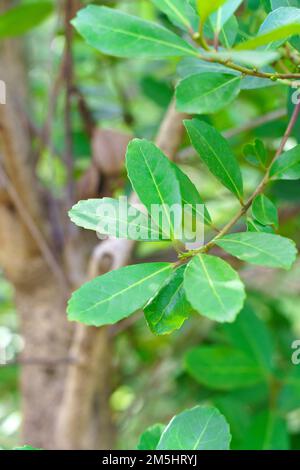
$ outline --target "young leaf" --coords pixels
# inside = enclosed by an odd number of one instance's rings
[[[193,258],[186,268],[184,279],[184,286],[187,298],[193,308],[202,315],[219,322],[233,322],[243,306],[245,298],[245,291],[244,286],[237,272],[232,269],[230,265],[221,259],[214,256],[206,255],[198,255]]]
[[[176,88],[176,97],[177,107],[179,111],[198,114],[210,114],[219,111],[231,102],[239,93],[240,89],[241,77],[227,74],[203,73],[189,76],[181,81]]]
[[[189,373],[201,384],[205,385],[206,387],[218,390],[232,390],[249,387],[263,381],[264,377],[259,367],[253,358],[236,349],[222,346],[203,346],[189,351],[186,356],[186,366]]]
[[[300,17],[299,4],[298,8],[294,8],[291,3],[282,8],[278,8],[274,11],[270,12],[260,27],[259,34],[270,32],[282,26],[293,24],[300,24]],[[270,47],[270,45],[267,46]]]
[[[256,220],[249,218],[247,220],[247,231],[250,232],[259,232],[270,233],[274,233],[274,229],[272,227],[263,225],[261,224]]]
[[[201,23],[203,23],[204,24],[209,16],[224,4],[227,0],[209,0],[211,1],[203,0],[196,0],[197,9],[200,15],[201,19]]]
[[[253,264],[276,268],[290,269],[296,258],[297,252],[294,241],[274,234],[248,232],[246,233],[239,233],[228,235],[216,241],[216,244],[232,255],[246,262]]]
[[[76,18],[72,22],[79,33],[83,36],[87,43],[102,52],[113,56],[124,57],[135,57],[156,58],[172,56],[198,55],[197,50],[173,33],[165,28],[161,26],[127,14],[117,10],[100,6],[91,5],[79,11]]]
[[[300,32],[300,10],[297,8],[289,7],[287,8],[280,8],[270,13],[262,25],[257,36],[239,44],[235,49],[241,50],[250,49],[254,49],[258,47],[267,45],[268,49],[279,46],[292,35],[298,35]]]
[[[290,445],[289,442],[289,437],[285,420],[274,411],[263,411],[253,419],[251,425],[246,434],[243,442],[241,446],[243,450],[289,450]]]
[[[191,32],[196,29],[198,31],[199,18],[195,11],[187,0],[152,0],[155,6],[166,14],[172,23]]]
[[[49,1],[31,1],[26,3],[20,4],[9,9],[0,15],[0,38],[18,36],[23,34],[42,23],[51,13],[53,10],[53,4]]]
[[[258,158],[261,163],[261,164],[265,169],[266,163],[267,165],[268,156],[267,151],[264,144],[262,140],[258,139],[256,139],[254,143],[254,146],[256,154]]]
[[[192,214],[205,222],[207,225],[211,225],[212,222],[211,217],[196,187],[189,178],[177,165],[173,164],[173,165],[180,188],[182,200],[182,205],[190,205],[192,208]],[[199,213],[197,210],[197,205],[202,205],[204,210]]]
[[[165,428],[165,425],[161,424],[155,424],[144,431],[140,438],[139,443],[137,447],[137,450],[156,450],[156,448],[158,444],[162,434]]]
[[[174,167],[160,149],[150,142],[145,140],[134,139],[128,146],[126,157],[126,165],[129,178],[135,191],[147,209],[152,219],[156,222],[157,226],[161,226],[161,219],[159,211],[156,214],[152,206],[157,205],[161,210],[167,223],[168,227],[162,227],[163,233],[167,236],[173,236],[182,221],[179,213],[176,221],[170,212],[170,208],[174,205],[181,207],[181,197],[180,186],[175,173]]]
[[[219,33],[227,21],[229,21],[232,16],[241,4],[243,0],[227,0],[221,7],[210,16],[210,22],[212,26],[215,33]]]
[[[69,216],[73,223],[80,227],[98,232],[103,235],[111,236],[119,238],[148,241],[157,241],[163,238],[159,230],[147,215],[139,211],[135,208],[126,203],[124,204],[119,200],[115,200],[111,198],[104,198],[102,199],[91,199],[78,202],[69,212]]]
[[[279,222],[278,215],[278,211],[276,207],[271,200],[266,197],[266,196],[262,194],[257,196],[253,202],[252,207],[252,214],[255,219],[261,224],[266,226],[268,225],[272,225],[276,228],[278,228]]]
[[[193,119],[184,122],[186,128],[192,144],[206,165],[218,180],[241,200],[243,195],[243,182],[241,172],[238,164],[226,140],[220,135],[218,131],[211,126],[197,119]]]
[[[282,154],[273,164],[270,170],[270,177],[273,179],[291,180],[295,180],[300,179],[300,145],[297,146],[290,150]]]
[[[174,417],[165,429],[157,446],[157,450],[229,450],[231,438],[229,427],[225,419],[216,408],[204,406],[206,407],[198,407],[185,411]]]
[[[128,266],[115,271],[112,271],[85,284],[73,294],[68,304],[68,317],[70,321],[78,321],[87,325],[102,326],[108,324],[113,324],[130,315],[139,309],[142,309],[150,298],[157,293],[171,273],[173,265],[168,263],[150,263],[144,264]]]
[[[154,334],[159,335],[169,334],[180,328],[191,312],[191,307],[186,298],[183,285],[184,273],[187,266],[183,266],[173,272],[166,285],[162,287],[162,288],[151,302],[144,310],[145,316],[150,329]]]
[[[219,34],[219,40],[222,45],[227,49],[230,49],[234,44],[236,40],[238,33],[239,29],[239,25],[237,20],[235,16],[232,16],[224,25],[221,30]]]
[[[265,170],[266,168],[267,161],[268,159],[268,155],[265,147],[263,141],[259,140],[261,139],[256,139],[253,144],[247,144],[244,148],[244,154],[249,162],[254,165],[257,166],[262,166]]]

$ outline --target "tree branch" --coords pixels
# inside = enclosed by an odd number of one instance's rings
[[[68,370],[63,399],[61,404],[57,430],[58,435],[57,442],[63,448],[79,449],[82,444],[82,437],[88,426],[87,423],[91,420],[94,393],[97,389],[99,370],[99,362],[101,357],[101,372],[105,372],[105,367],[110,368],[111,360],[111,344],[112,336],[109,328],[95,328],[77,324],[71,350],[71,357],[81,358],[80,363],[71,365]],[[135,246],[135,241],[120,239],[108,239],[95,248],[89,265],[89,279],[113,269],[117,269],[129,263]],[[182,122],[186,115],[175,112],[175,102],[172,102],[161,125],[156,141],[157,145],[171,158],[175,156],[177,149],[181,142],[184,130]],[[101,396],[109,394],[109,384],[102,383]],[[135,202],[138,198],[134,193],[130,199]],[[111,371],[107,370],[106,380],[111,375]],[[105,449],[105,443],[101,442],[100,446]],[[95,444],[99,447],[99,443]]]
[[[233,228],[240,218],[244,216],[252,205],[253,202],[257,196],[263,192],[270,180],[270,171],[272,166],[277,159],[282,153],[289,137],[296,124],[299,117],[300,111],[300,101],[295,107],[294,111],[289,122],[286,130],[279,147],[274,156],[267,169],[264,177],[258,186],[238,213],[234,217],[213,239],[198,250],[193,250],[182,254],[181,260],[185,260],[192,257],[197,254],[209,251],[209,250],[215,246],[215,242],[221,238],[229,232]],[[181,261],[178,262],[181,264]]]

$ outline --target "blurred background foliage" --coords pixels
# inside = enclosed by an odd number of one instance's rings
[[[156,422],[165,422],[179,411],[199,403],[214,403],[226,417],[232,427],[233,447],[258,446],[257,441],[265,426],[265,414],[280,406],[270,402],[270,391],[264,383],[225,391],[199,382],[187,366],[187,357],[193,348],[228,344],[228,329],[195,318],[170,337],[157,337],[151,334],[140,314],[134,324],[117,336],[114,361],[114,389],[110,401],[118,431],[118,449],[135,447],[142,430]],[[158,61],[124,60],[103,56],[85,44],[77,35],[74,42],[74,57],[76,85],[85,98],[95,118],[101,127],[120,129],[132,135],[153,140],[163,115],[172,97],[174,84],[178,78],[177,71],[179,60]],[[300,449],[300,366],[292,366],[291,360],[293,339],[300,338],[300,267],[299,263],[288,273],[241,266],[241,274],[246,279],[249,295],[249,303],[255,313],[262,321],[262,327],[272,343],[272,350],[278,369],[278,375],[294,370],[293,387],[287,392],[286,403],[292,402],[282,413],[282,422],[271,430],[272,445],[287,448]],[[230,136],[230,142],[242,165],[246,189],[250,190],[261,177],[261,172],[244,150],[246,145],[260,139],[271,157],[285,131],[289,100],[287,87],[277,85],[259,89],[243,91],[234,103],[208,119],[220,130]],[[43,122],[51,104],[50,88],[59,68],[65,40],[59,3],[53,0],[53,11],[42,24],[24,34],[29,72],[28,80],[32,121],[39,127]],[[10,364],[0,368],[0,448],[10,448],[18,443],[21,414],[18,374],[18,354],[22,349],[22,345],[11,286],[0,276],[0,341],[5,347]],[[178,158],[199,189],[217,225],[221,225],[237,210],[235,198],[212,178],[190,148],[187,139],[183,143]],[[43,151],[37,169],[42,184],[49,188],[58,197],[65,184],[65,169],[60,157],[64,143],[62,128],[63,98],[59,98],[53,121],[53,136],[51,150]],[[281,232],[300,243],[300,182],[276,182],[270,190],[281,209]],[[91,155],[90,143],[75,102],[72,117],[76,174],[78,179],[89,166]],[[175,30],[166,17],[158,12],[149,0],[93,1],[93,3],[113,6],[146,19],[158,21]],[[239,12],[239,34],[255,33],[269,8],[269,1],[250,0]],[[156,252],[169,247],[145,243],[139,245],[137,256],[143,258],[157,256]],[[258,118],[274,111],[279,113],[277,119],[252,127]],[[299,126],[288,144],[291,148],[300,137]],[[257,330],[248,332],[255,338]],[[125,189],[116,187],[116,194]],[[33,152],[40,146],[37,140]],[[125,190],[130,190],[127,182]]]

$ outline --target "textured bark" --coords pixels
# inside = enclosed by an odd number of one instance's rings
[[[22,120],[20,111],[26,106],[26,77],[23,52],[19,41],[6,41],[1,48],[0,66],[2,79],[7,83],[7,104],[0,106],[0,143],[2,196],[0,206],[0,241],[1,245],[0,264],[7,278],[14,285],[17,311],[19,316],[20,330],[25,343],[22,360],[31,364],[23,367],[21,373],[21,389],[23,416],[23,440],[39,447],[51,447],[54,439],[54,425],[62,392],[67,364],[64,360],[68,355],[70,341],[71,325],[66,321],[65,310],[65,303],[68,293],[61,288],[60,280],[51,270],[48,261],[53,262],[53,266],[59,266],[51,251],[46,210],[42,203],[43,199],[33,172],[34,166],[31,150],[31,140]],[[50,259],[45,259],[45,248]],[[58,267],[61,276],[63,276],[62,269]]]
[[[108,328],[94,328],[77,325],[72,348],[76,357],[87,358],[83,362],[75,363],[69,368],[66,388],[65,388],[58,425],[58,441],[62,448],[74,449],[86,448],[86,441],[81,439],[87,429],[86,424],[93,421],[93,405],[96,395],[103,397],[109,392],[110,385],[108,379],[109,373],[95,380],[95,371],[97,366],[101,361],[101,370],[109,364],[111,353]],[[92,278],[107,271],[120,268],[130,262],[135,243],[131,241],[109,239],[98,246],[94,252],[91,262],[89,277]],[[156,142],[170,158],[174,158],[176,151],[182,140],[183,130],[182,120],[187,116],[176,112],[174,103],[172,102],[161,125]],[[101,433],[102,438],[100,444],[102,449],[108,449],[113,447],[113,424],[109,419],[110,413],[105,422],[100,425],[98,420],[98,429]],[[137,200],[135,193],[132,197],[133,202]],[[107,410],[108,403],[102,408]],[[106,361],[102,361],[106,356]]]
[[[113,346],[111,330],[107,328],[97,329],[69,323],[66,317],[66,301],[72,290],[88,279],[130,263],[134,243],[126,240],[108,240],[95,247],[95,239],[80,232],[74,232],[60,253],[53,238],[55,227],[51,226],[49,207],[34,175],[35,163],[33,156],[31,137],[22,119],[23,112],[26,107],[26,69],[24,65],[24,55],[19,41],[11,40],[1,46],[0,57],[1,78],[7,83],[7,104],[0,107],[0,265],[8,279],[14,287],[21,334],[25,344],[21,359],[22,430],[24,443],[43,448],[88,449],[108,449],[113,447],[115,432],[109,402],[111,390]],[[183,129],[182,124],[183,115],[177,114],[173,102],[162,124],[156,143],[172,158],[181,141]],[[9,5],[10,1],[5,0],[1,7]]]

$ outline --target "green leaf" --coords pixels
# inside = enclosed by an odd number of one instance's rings
[[[261,68],[275,61],[280,57],[278,53],[274,51],[262,51],[248,50],[246,51],[230,50],[215,52],[216,51],[209,52],[205,52],[205,56],[209,57],[215,60],[232,61],[243,65]]]
[[[172,273],[172,275],[168,282],[158,293],[150,303],[144,310],[145,316],[150,329],[154,334],[159,335],[169,334],[180,328],[191,312],[191,307],[186,298],[183,285],[184,273],[187,266],[183,266]]]
[[[228,143],[215,128],[197,119],[193,119],[184,122],[187,131],[192,144],[204,162],[215,177],[226,187],[237,196],[240,201],[243,195],[243,182],[241,172],[238,164],[230,148]]]
[[[138,450],[156,450],[156,448],[158,444],[162,434],[165,428],[165,425],[161,424],[156,424],[145,430],[145,432],[141,435],[137,449]]]
[[[299,35],[300,31],[300,10],[297,8],[290,7],[292,8],[280,8],[270,13],[261,27],[257,36],[239,44],[236,48],[237,50],[254,49],[258,47],[267,45],[268,49],[279,46],[290,37],[294,35]]]
[[[300,1],[298,0],[271,0],[271,4],[272,10],[279,9],[277,8],[284,7],[300,7]]]
[[[252,215],[260,224],[265,225],[272,225],[277,229],[279,224],[278,211],[276,207],[270,199],[265,196],[266,195],[261,194],[256,197],[253,202],[252,207]]]
[[[22,451],[38,451],[43,450],[39,448],[35,448],[29,445],[25,445],[23,446],[13,448],[13,450]]]
[[[300,408],[300,369],[299,365],[294,365],[292,369],[288,374],[284,380],[284,384],[280,393],[278,401],[278,406],[281,412],[287,413]]]
[[[241,76],[240,73],[221,64],[217,63],[209,62],[208,61],[191,57],[189,57],[181,60],[178,66],[178,73],[181,78],[186,78],[192,75],[203,73],[217,73],[221,74],[223,73],[232,75],[237,76]]]
[[[300,179],[300,145],[297,146],[290,150],[282,154],[273,164],[270,170],[270,177],[273,179],[291,180],[295,180]]]
[[[220,32],[222,28],[225,24],[228,20],[229,21],[232,16],[241,4],[243,0],[228,0],[222,3],[226,3],[224,4],[216,11],[210,16],[210,22],[213,28],[213,29],[216,33]]]
[[[229,450],[231,438],[229,427],[225,419],[216,408],[210,407],[202,407],[199,406],[185,411],[174,417],[165,429],[157,446],[157,450]]]
[[[236,397],[236,391],[232,394],[219,394],[213,399],[213,403],[226,418],[230,427],[231,431],[233,437],[231,447],[234,451],[237,447],[237,442],[240,442],[244,437],[250,422],[250,408],[249,403],[244,403]]]
[[[180,81],[176,89],[176,97],[177,107],[179,111],[198,114],[210,114],[219,111],[231,102],[239,93],[240,89],[241,77],[227,74],[203,73],[190,76]]]
[[[69,216],[73,223],[80,227],[98,232],[102,235],[112,236],[125,239],[149,241],[157,241],[163,238],[161,233],[148,216],[130,205],[126,202],[109,198],[91,199],[78,202],[69,212]]]
[[[219,322],[233,322],[243,306],[245,298],[245,291],[244,286],[237,272],[232,269],[230,265],[221,259],[210,255],[196,255],[187,266],[184,278],[184,286],[187,298],[193,308],[202,315]]]
[[[51,13],[53,10],[53,3],[49,1],[40,2],[42,1],[32,1],[30,2],[18,5],[7,10],[7,11],[0,15],[0,38],[18,36],[23,34],[42,23]]]
[[[245,438],[241,446],[241,449],[246,450],[288,450],[290,446],[289,443],[289,438],[286,423],[283,418],[272,411],[264,411],[253,419],[252,423],[246,433]]]
[[[201,23],[205,23],[207,19],[210,15],[221,7],[227,0],[209,0],[211,1],[203,0],[196,0],[197,9],[201,18]]]
[[[79,11],[76,18],[72,22],[76,29],[84,38],[88,44],[102,52],[114,56],[123,57],[158,58],[171,56],[199,55],[194,48],[172,32],[161,26],[110,8],[91,5],[89,6]]]
[[[267,159],[268,161],[268,156],[264,143],[260,139],[256,139],[253,144],[247,144],[244,148],[244,154],[249,162],[254,165],[257,166],[261,166],[265,169],[266,169]]]
[[[272,227],[263,225],[261,224],[256,220],[248,218],[247,221],[247,231],[250,232],[259,232],[270,233],[274,233],[274,229]]]
[[[182,205],[190,205],[192,208],[192,215],[204,221],[207,225],[211,225],[212,221],[209,213],[196,187],[189,178],[177,165],[173,164],[177,179],[179,183],[182,200]],[[197,209],[197,205],[203,205],[203,212],[201,209],[200,213]]]
[[[236,40],[238,34],[239,28],[238,22],[235,16],[232,16],[224,25],[221,30],[219,34],[219,40],[222,45],[227,49],[230,49],[234,44]]]
[[[275,11],[270,12],[266,19],[262,24],[259,30],[259,34],[271,32],[276,29],[282,26],[288,26],[291,24],[300,24],[300,13],[299,8],[295,8],[290,5],[287,7],[280,8]],[[277,47],[282,44],[285,40],[281,40],[274,43],[268,44],[267,48],[273,47]]]
[[[246,233],[239,233],[228,235],[216,241],[216,244],[232,255],[242,260],[252,264],[261,265],[276,268],[290,269],[296,258],[297,252],[294,241],[274,234],[248,232]]]
[[[224,346],[205,346],[193,349],[186,354],[186,365],[187,369],[193,378],[206,387],[218,390],[232,390],[249,387],[263,381],[264,377],[259,367],[254,359],[240,351]]]
[[[164,235],[173,237],[179,226],[181,226],[182,220],[178,215],[177,220],[172,216],[170,208],[174,205],[181,207],[181,197],[180,186],[176,176],[174,167],[161,150],[156,147],[153,143],[145,140],[134,139],[128,146],[126,157],[126,165],[129,178],[134,189],[141,201],[145,206],[157,226],[161,227],[161,217],[159,212],[154,214],[153,205],[158,205],[163,213],[166,224],[161,228]]]
[[[241,89],[253,89],[265,87],[270,86],[274,86],[276,83],[268,79],[263,79],[255,77],[244,77],[243,79],[241,74],[236,71],[224,66],[224,65],[190,57],[181,60],[178,67],[178,72],[181,78],[185,78],[192,75],[202,73],[223,73],[238,76],[242,78],[241,84]],[[274,71],[271,67],[267,66],[261,70],[268,73],[274,73]],[[271,56],[267,58],[273,59],[273,51]],[[258,51],[259,56],[261,51]]]
[[[195,29],[198,30],[199,18],[195,11],[187,0],[152,0],[155,6],[168,16],[171,22],[175,25],[193,32]]]
[[[157,293],[172,272],[173,265],[168,263],[150,263],[137,265],[128,266],[115,271],[112,271],[85,284],[73,294],[68,304],[68,317],[70,321],[78,321],[87,325],[101,326],[108,324],[113,324],[130,315],[136,311],[143,308],[149,299]]]
[[[266,378],[269,378],[270,374],[273,369],[274,347],[269,331],[264,323],[253,311],[247,304],[234,323],[222,325],[222,329],[225,333],[232,347],[243,352],[254,360]]]
[[[268,157],[267,151],[264,144],[260,139],[256,139],[254,143],[254,146],[256,154],[263,167],[265,167],[267,163]]]

